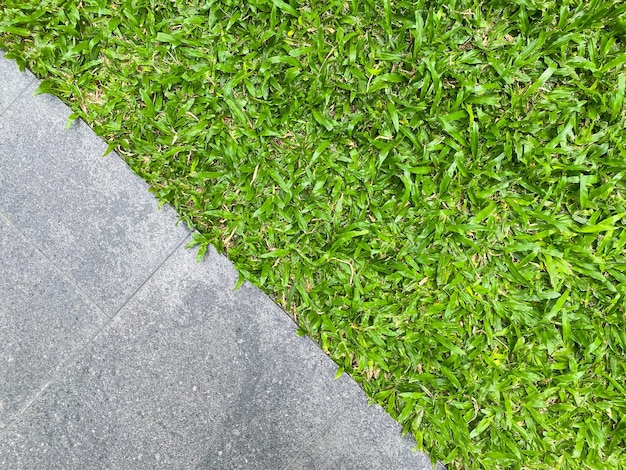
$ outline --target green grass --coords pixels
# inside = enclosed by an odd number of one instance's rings
[[[626,106],[626,3],[618,0],[416,0],[344,1],[0,0],[0,46],[44,80],[41,89],[63,98],[148,181],[161,202],[171,204],[200,234],[196,239],[202,251],[211,243],[227,253],[244,277],[271,294],[345,371],[349,373],[434,457],[454,468],[626,468],[626,229]]]

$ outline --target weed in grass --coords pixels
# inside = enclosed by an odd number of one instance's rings
[[[230,1],[84,0],[0,1],[0,43],[9,55],[45,79],[40,90],[60,95],[149,182],[158,198],[201,232],[195,240],[203,250],[211,243],[228,253],[245,279],[262,286],[299,321],[302,333],[312,336],[342,369],[350,373],[434,457],[455,468],[623,468],[626,462],[626,349],[625,164],[626,3],[612,0],[436,1]]]

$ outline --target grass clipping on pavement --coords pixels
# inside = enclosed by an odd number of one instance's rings
[[[201,252],[211,243],[226,252],[245,278],[258,285],[277,300],[312,338],[416,439],[420,447],[452,468],[626,468],[626,286],[625,173],[626,4],[615,0],[542,0],[338,1],[0,0],[0,46],[44,79],[40,90],[61,96],[149,182],[160,201],[173,205],[182,218],[200,231]]]

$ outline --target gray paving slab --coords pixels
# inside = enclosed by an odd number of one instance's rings
[[[357,422],[371,441],[379,431],[394,437],[360,458],[363,447],[340,446],[346,462],[360,465],[356,468],[430,468],[425,461],[411,454],[412,442],[399,440],[399,428],[381,421],[379,410],[374,416],[375,428],[367,430],[368,409],[357,385],[347,376],[335,381],[336,366],[309,339],[295,336],[296,325],[259,290],[249,285],[233,292],[237,275],[226,259],[212,252],[204,262],[196,264],[194,251],[180,248],[148,281],[64,374],[5,436],[0,446],[0,467],[33,468],[43,464],[67,468],[149,468],[159,465],[169,468],[244,468],[281,469],[313,444],[321,430],[342,422],[349,429]]]
[[[17,418],[20,412],[29,406],[54,378],[64,363],[90,339],[105,322],[105,317],[80,291],[76,286],[57,269],[39,252],[0,214],[0,431]]]
[[[80,119],[69,129],[64,128],[71,111],[56,98],[49,95],[32,96],[39,82],[34,82],[0,116],[0,211],[45,253],[48,258],[76,281],[94,301],[108,314],[115,312],[190,232],[184,227],[174,225],[178,217],[169,206],[160,211],[145,182],[135,175],[115,153],[102,158],[107,146]]]
[[[11,104],[36,80],[32,73],[27,70],[23,72],[19,72],[18,68],[15,62],[8,60],[4,58],[5,53],[0,50],[0,114],[2,114],[8,107]]]

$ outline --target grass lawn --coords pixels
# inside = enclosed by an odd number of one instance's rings
[[[302,333],[311,337],[412,435],[425,450],[452,469],[505,468],[626,469],[626,129],[626,3],[622,0],[289,0],[0,0],[0,48],[44,79],[41,90],[61,97],[148,181],[161,202],[171,204],[200,234],[195,240],[203,250],[211,243],[227,253],[244,278],[262,287],[300,323]]]

